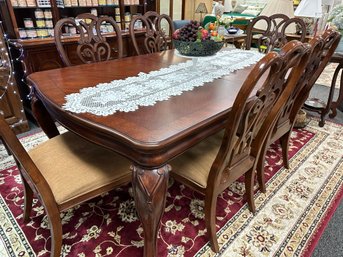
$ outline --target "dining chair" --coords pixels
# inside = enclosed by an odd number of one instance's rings
[[[27,152],[21,144],[2,116],[0,114],[0,138],[7,146],[11,151],[19,169],[24,188],[24,222],[28,222],[30,218],[30,213],[32,209],[33,195],[34,193],[41,202],[45,209],[49,222],[51,233],[51,257],[60,257],[62,242],[62,226],[60,217],[60,213],[112,189],[131,182],[130,162],[126,159],[106,149],[89,142],[76,135],[71,132],[67,132],[40,144]]]
[[[169,49],[173,49],[172,39],[172,35],[174,31],[174,27],[172,19],[168,15],[164,14],[159,14],[153,11],[149,11],[142,15],[138,15],[134,17],[131,21],[129,28],[129,32],[136,54],[139,55],[149,53],[160,52]],[[142,43],[142,37],[136,38],[136,34],[135,25],[137,22],[141,22],[144,30],[145,30],[145,35]],[[139,44],[141,47],[140,49]]]
[[[218,252],[219,248],[216,236],[216,205],[218,195],[241,176],[245,174],[245,184],[247,200],[250,211],[255,212],[255,206],[253,196],[254,177],[255,169],[262,145],[283,105],[288,98],[302,72],[301,71],[307,58],[307,46],[298,41],[292,41],[285,45],[283,49],[286,53],[283,57],[275,52],[268,53],[255,65],[245,80],[234,102],[225,126],[224,136],[220,133],[206,139],[171,161],[172,170],[171,176],[195,190],[205,195],[205,219],[207,231],[213,251]],[[285,78],[287,73],[291,73],[286,81]]]
[[[257,176],[261,192],[266,192],[264,170],[265,158],[268,147],[274,142],[279,139],[282,150],[283,164],[288,170],[289,166],[288,152],[292,130],[296,120],[296,116],[301,108],[302,108],[313,86],[332,56],[340,40],[340,35],[336,30],[329,29],[324,32],[322,36],[317,36],[310,41],[310,50],[308,63],[291,96],[285,104],[278,119],[278,120],[264,144],[261,151],[260,159],[257,166]]]
[[[318,98],[307,98],[303,106],[303,110],[314,112],[320,114],[319,126],[322,127],[325,125],[325,118],[331,109],[332,113],[328,114],[330,118],[334,118],[337,113],[335,106],[338,101],[339,104],[340,100],[338,99],[342,98],[341,93],[339,93],[336,103],[333,102],[334,93],[337,80],[339,74],[342,69],[343,71],[343,59],[342,55],[338,53],[340,44],[342,44],[343,41],[339,39],[339,35],[335,35],[337,36],[337,46],[324,53],[325,57],[330,63],[334,63],[338,64],[338,65],[333,73],[330,89],[326,103]],[[343,85],[343,78],[341,75],[341,85]],[[341,89],[340,92],[343,92],[343,86],[340,86]],[[329,39],[327,44],[330,45]]]
[[[287,35],[287,29],[297,27],[299,39],[298,40],[304,43],[306,34],[306,24],[302,19],[298,18],[290,18],[283,14],[275,14],[270,16],[266,16],[262,15],[255,18],[248,24],[246,32],[247,35],[245,43],[245,49],[250,50],[252,44],[255,44],[259,52],[267,53],[273,50],[278,50],[288,42]],[[259,28],[264,27],[264,30]]]
[[[70,17],[60,19],[56,24],[54,30],[54,37],[56,46],[64,65],[71,66],[76,64],[100,62],[116,58],[121,58],[123,55],[123,43],[121,30],[112,17],[106,16],[98,17],[88,13],[83,13],[74,18]],[[70,36],[79,36],[78,44],[76,50],[72,48],[72,46],[69,41]],[[107,37],[114,37],[114,47],[107,41]],[[107,33],[109,30],[114,32]]]

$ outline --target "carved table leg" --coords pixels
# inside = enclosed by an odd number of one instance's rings
[[[134,195],[137,212],[143,227],[144,233],[144,257],[153,257],[157,256],[157,236],[161,218],[164,212],[168,182],[169,172],[171,169],[170,165],[166,165],[157,169],[147,169],[136,166],[130,167],[133,171],[133,180],[132,182]]]
[[[53,120],[43,104],[37,97],[33,95],[31,99],[31,105],[32,111],[37,122],[42,129],[49,138],[52,138],[60,134]]]
[[[334,85],[333,86],[335,87],[337,76],[340,70],[342,70],[340,81],[340,84],[339,95],[336,101],[331,104],[330,108],[332,111],[332,112],[329,116],[330,118],[334,118],[337,114],[337,110],[336,110],[339,105],[343,102],[343,63],[340,63],[336,69],[334,74],[334,78],[333,81]]]

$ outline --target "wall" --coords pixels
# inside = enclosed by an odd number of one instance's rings
[[[187,0],[185,4],[185,19],[191,19],[200,20],[200,14],[195,14],[195,11],[199,3],[203,2],[204,4],[205,2],[209,15],[212,11],[212,6],[213,0]],[[205,16],[204,14],[203,16]]]
[[[172,18],[175,20],[180,20],[182,16],[182,0],[160,0],[160,14],[170,14],[170,1],[173,1],[173,7]]]

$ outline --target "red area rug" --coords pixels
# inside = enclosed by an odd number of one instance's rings
[[[317,121],[311,121],[306,129],[293,131],[290,151],[291,161],[289,170],[283,168],[280,149],[276,143],[269,150],[265,170],[268,181],[266,194],[260,193],[257,187],[255,196],[257,212],[254,216],[248,210],[244,196],[244,183],[239,180],[219,196],[217,208],[217,233],[221,248],[219,256],[310,256],[316,242],[343,195],[343,160],[342,152],[343,126],[328,122],[324,128],[317,127]],[[143,247],[142,228],[136,214],[130,186],[111,191],[111,192],[61,214],[63,226],[63,245],[62,256],[78,257],[89,256],[100,256],[136,257],[143,256]],[[50,256],[50,233],[44,209],[39,202],[35,200],[30,223],[25,225],[22,219],[23,191],[20,176],[12,158],[7,156],[4,148],[0,144],[0,256]],[[214,256],[215,254],[210,250],[206,236],[203,207],[203,197],[181,184],[170,181],[165,212],[163,216],[158,243],[159,256]],[[30,148],[46,139],[42,132],[21,139],[24,146]]]

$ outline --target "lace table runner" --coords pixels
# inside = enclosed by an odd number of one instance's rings
[[[82,89],[79,93],[70,94],[66,96],[66,102],[63,107],[66,110],[77,113],[90,113],[101,116],[105,116],[110,115],[118,111],[126,112],[135,111],[141,106],[153,106],[156,102],[166,100],[173,96],[181,95],[185,91],[189,91],[206,83],[222,77],[236,70],[252,65],[262,58],[263,54],[253,51],[248,51],[236,49],[231,51],[223,51],[218,53],[214,56],[198,58],[164,68],[148,73],[140,73],[134,77],[129,77],[123,80],[117,80],[107,83],[102,83],[95,86]]]

